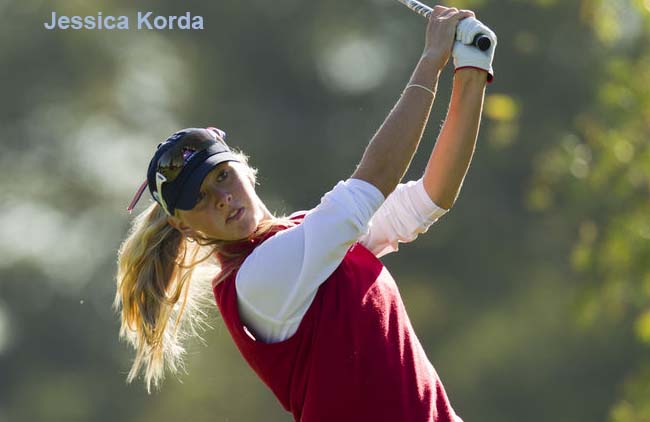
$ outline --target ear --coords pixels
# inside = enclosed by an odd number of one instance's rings
[[[248,177],[248,179],[253,187],[254,189],[256,185],[257,184],[255,176],[252,172],[249,172]]]

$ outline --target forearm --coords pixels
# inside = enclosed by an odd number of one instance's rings
[[[457,197],[470,164],[476,144],[480,121],[487,75],[484,71],[473,69],[460,69],[454,77],[453,89],[448,114],[426,168],[423,179],[425,189],[433,201],[442,208],[448,209],[452,207]]]
[[[387,197],[395,188],[407,170],[424,131],[435,95],[416,86],[405,90],[367,147],[359,164],[352,177],[367,181],[375,186]],[[441,65],[435,60],[423,56],[418,63],[412,75],[408,84],[418,84],[430,88],[435,94]]]

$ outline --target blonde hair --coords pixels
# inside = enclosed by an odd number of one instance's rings
[[[184,341],[191,337],[200,337],[200,332],[207,328],[206,305],[214,306],[211,293],[212,281],[219,283],[240,265],[245,255],[236,253],[224,256],[227,263],[222,269],[217,263],[216,254],[225,246],[234,242],[223,241],[201,237],[191,241],[168,223],[167,215],[157,203],[153,203],[133,220],[129,233],[118,252],[117,289],[113,307],[121,316],[120,338],[124,339],[134,347],[136,354],[126,382],[132,382],[142,370],[147,391],[151,393],[151,387],[160,388],[167,368],[174,374],[183,367]],[[262,235],[282,224],[290,224],[289,220],[282,217],[266,221],[258,227],[251,238]],[[256,170],[248,165],[246,156],[238,152],[237,156],[250,172],[249,176],[254,185],[256,178]]]

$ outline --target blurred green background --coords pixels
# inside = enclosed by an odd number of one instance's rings
[[[212,330],[188,347],[187,374],[167,379],[161,392],[147,395],[142,383],[124,384],[133,354],[118,338],[118,320],[112,309],[116,252],[131,219],[124,209],[144,177],[147,162],[157,143],[181,127],[214,125],[227,130],[229,143],[244,150],[260,170],[260,196],[279,214],[312,207],[339,180],[350,176],[368,141],[399,96],[423,48],[425,21],[392,0],[252,0],[246,1],[0,0],[1,148],[0,169],[0,421],[287,421],[291,419],[240,358],[214,307]],[[467,421],[650,422],[650,70],[650,0],[466,0],[446,4],[474,10],[500,37],[495,59],[496,80],[488,89],[475,159],[456,207],[425,235],[384,260],[398,282],[412,322],[458,413]],[[67,15],[129,15],[150,10],[159,15],[203,15],[205,31],[47,31],[42,27],[53,11]],[[407,179],[420,177],[446,111],[453,72],[446,68],[427,132]]]

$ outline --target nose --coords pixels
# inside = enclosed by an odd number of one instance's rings
[[[222,209],[226,207],[232,200],[232,195],[228,192],[224,190],[220,189],[213,189],[213,195],[215,199],[215,204],[218,209]]]

